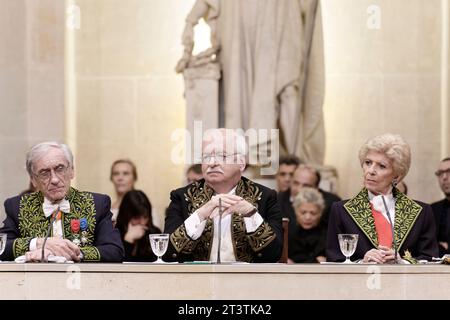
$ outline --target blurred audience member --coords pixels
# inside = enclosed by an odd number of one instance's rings
[[[280,157],[279,162],[279,167],[278,171],[276,175],[277,189],[278,192],[283,192],[289,189],[290,187],[293,174],[296,169],[301,162],[301,161],[297,156],[293,155],[286,156]]]
[[[318,188],[321,178],[320,173],[312,166],[304,164],[300,164],[294,172],[292,179],[291,186],[288,190],[278,193],[278,202],[281,208],[282,216],[289,218],[289,227],[288,240],[289,246],[295,241],[294,236],[298,231],[296,215],[293,204],[295,198],[302,189],[306,187],[313,188],[320,192],[325,203],[321,216],[321,223],[326,227],[327,226],[330,209],[333,203],[342,200],[336,195]]]
[[[321,193],[323,198],[325,202],[325,206],[322,219],[324,223],[328,222],[329,213],[331,206],[334,202],[340,201],[342,199],[340,197],[332,193],[326,191],[319,188],[321,177],[320,173],[317,169],[312,166],[302,164],[295,170],[291,186],[291,194],[294,198],[303,187],[311,187],[317,189]]]
[[[288,248],[288,263],[314,263],[326,261],[325,253],[326,247],[326,238],[327,228],[321,221],[322,214],[325,204],[321,193],[314,188],[303,187],[295,197],[293,205],[295,209],[296,221],[296,227],[293,232]]]
[[[435,173],[438,179],[439,184],[441,189],[444,194],[445,198],[440,201],[436,202],[431,205],[434,213],[436,224],[437,238],[439,245],[439,250],[440,256],[450,253],[449,249],[450,237],[450,156],[440,161],[438,169]]]
[[[111,167],[110,179],[114,186],[116,195],[115,194],[115,199],[111,206],[111,211],[113,214],[112,220],[115,222],[117,218],[120,206],[122,199],[127,192],[134,189],[135,183],[137,180],[137,170],[135,164],[131,160],[125,159],[121,159],[114,161]]]
[[[203,177],[202,171],[201,164],[194,164],[190,166],[186,172],[186,174],[187,184],[191,184],[193,182],[201,180]]]
[[[155,261],[156,257],[151,250],[149,240],[149,234],[156,233],[161,233],[160,229],[153,225],[152,214],[152,207],[150,201],[143,191],[133,190],[126,193],[123,198],[119,208],[119,212],[117,219],[116,227],[120,232],[125,251],[125,257],[124,261]]]
[[[323,190],[318,187],[321,179],[320,173],[312,166],[301,163],[295,171],[292,179],[291,188],[286,191],[278,193],[278,202],[281,208],[282,216],[289,218],[289,233],[295,232],[296,224],[296,217],[293,205],[294,199],[301,189],[305,187],[315,188],[321,193],[325,203],[325,205],[322,216],[322,224],[323,222],[326,226],[328,222],[329,213],[332,203],[342,200],[337,195]],[[289,234],[289,238],[292,236]]]

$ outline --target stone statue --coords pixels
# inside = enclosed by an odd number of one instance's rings
[[[185,96],[187,101],[188,129],[192,127],[192,120],[202,120],[206,128],[219,126],[219,110],[222,110],[223,121],[220,125],[229,128],[280,129],[280,144],[283,152],[297,155],[305,161],[322,165],[324,154],[324,130],[322,109],[324,85],[323,51],[320,7],[319,0],[197,0],[187,18],[183,37],[184,53],[176,67],[176,72],[183,73],[185,80]],[[191,55],[194,45],[193,28],[202,17],[211,28],[211,47],[196,55]],[[263,150],[270,141],[258,141],[259,146],[249,146]]]

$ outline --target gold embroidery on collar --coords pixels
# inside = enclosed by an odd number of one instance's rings
[[[207,185],[203,181],[202,183],[198,182],[193,183],[187,190],[184,195],[188,205],[188,211],[190,215],[210,200],[214,193],[214,190]]]
[[[378,246],[378,236],[376,232],[374,219],[372,213],[368,196],[368,192],[366,188],[363,188],[358,194],[358,195],[344,204],[344,207],[354,221],[371,242],[376,249]]]
[[[422,207],[402,193],[398,192],[395,205],[395,213],[394,232],[396,241],[396,245],[399,251],[407,237],[422,210]]]
[[[422,210],[422,207],[412,200],[400,192],[399,193],[395,188],[394,193],[396,195],[395,210],[395,218],[394,227],[395,243],[398,251],[400,249],[413,226],[418,216]],[[347,211],[358,226],[372,243],[374,247],[378,247],[378,236],[375,229],[375,225],[370,206],[367,189],[363,188],[356,197],[346,202],[344,206]]]
[[[250,235],[246,233],[244,218],[237,215],[232,215],[232,243],[235,255],[237,261],[252,262],[254,253],[264,248],[275,239],[275,234],[266,221],[255,232]],[[186,231],[183,223],[170,237],[171,242],[177,251],[186,254],[193,254],[193,260],[210,260],[213,235],[214,230],[212,220],[208,219],[203,233],[200,238],[195,241],[189,238]],[[184,195],[187,205],[189,214],[191,214],[211,199],[215,191],[203,182],[197,182],[188,187]],[[243,178],[237,183],[235,194],[243,198],[254,206],[258,208],[258,203],[261,199],[262,193],[258,186],[248,179]]]
[[[25,254],[29,249],[29,244],[32,238],[39,237],[45,237],[49,224],[49,220],[45,217],[42,206],[44,198],[41,192],[35,192],[21,197],[19,205],[19,237],[14,241],[13,248],[13,252],[15,257]],[[86,218],[88,222],[88,228],[85,235],[88,241],[86,245],[83,249],[87,254],[84,260],[91,261],[100,261],[100,252],[93,247],[96,221],[95,216],[96,214],[95,205],[92,193],[79,191],[71,187],[69,193],[66,197],[70,203],[70,213],[63,215],[63,237],[73,241],[73,237],[70,224],[71,219],[75,219]]]

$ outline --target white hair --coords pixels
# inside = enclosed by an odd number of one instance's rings
[[[26,169],[31,178],[33,171],[33,166],[34,162],[44,154],[51,148],[61,149],[63,153],[71,168],[73,168],[73,155],[70,149],[67,145],[52,141],[47,142],[43,142],[35,145],[27,152],[26,157]]]
[[[309,187],[303,187],[299,192],[294,199],[293,206],[295,209],[299,208],[302,204],[309,203],[316,205],[320,213],[322,213],[325,207],[325,202],[322,195],[317,189]]]
[[[378,152],[383,154],[392,161],[394,173],[399,176],[398,181],[402,180],[408,172],[411,164],[411,150],[409,145],[401,136],[397,134],[386,133],[370,139],[360,148],[359,155],[360,164],[363,166],[364,160],[367,155],[370,151]]]
[[[218,144],[222,144],[222,146],[224,141],[226,149],[233,147],[234,152],[239,155],[246,156],[247,149],[247,145],[245,136],[243,130],[239,130],[220,128],[219,129],[215,128],[216,129],[210,129],[206,130],[203,137],[203,141],[211,140]]]

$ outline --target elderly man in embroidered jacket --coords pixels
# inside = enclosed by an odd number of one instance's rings
[[[119,262],[123,259],[123,247],[118,230],[113,228],[111,220],[110,201],[108,196],[94,193],[78,191],[69,185],[74,176],[73,156],[70,150],[66,145],[53,142],[44,142],[33,146],[27,154],[26,165],[32,183],[38,191],[28,194],[11,198],[5,201],[6,218],[1,232],[7,233],[7,243],[5,251],[1,257],[2,260],[10,260],[23,256],[23,261],[33,262],[42,260],[46,261],[53,256],[60,257],[64,260],[77,262],[84,261]]]
[[[202,161],[202,170],[204,179],[171,192],[171,202],[167,212],[165,224],[165,232],[170,233],[170,242],[168,251],[165,256],[166,260],[193,261],[232,262],[236,261],[251,262],[278,262],[282,249],[282,239],[281,216],[275,191],[253,182],[241,175],[245,167],[245,139],[232,130],[220,129],[213,129],[206,133],[203,140]],[[222,211],[222,219],[219,218]]]

